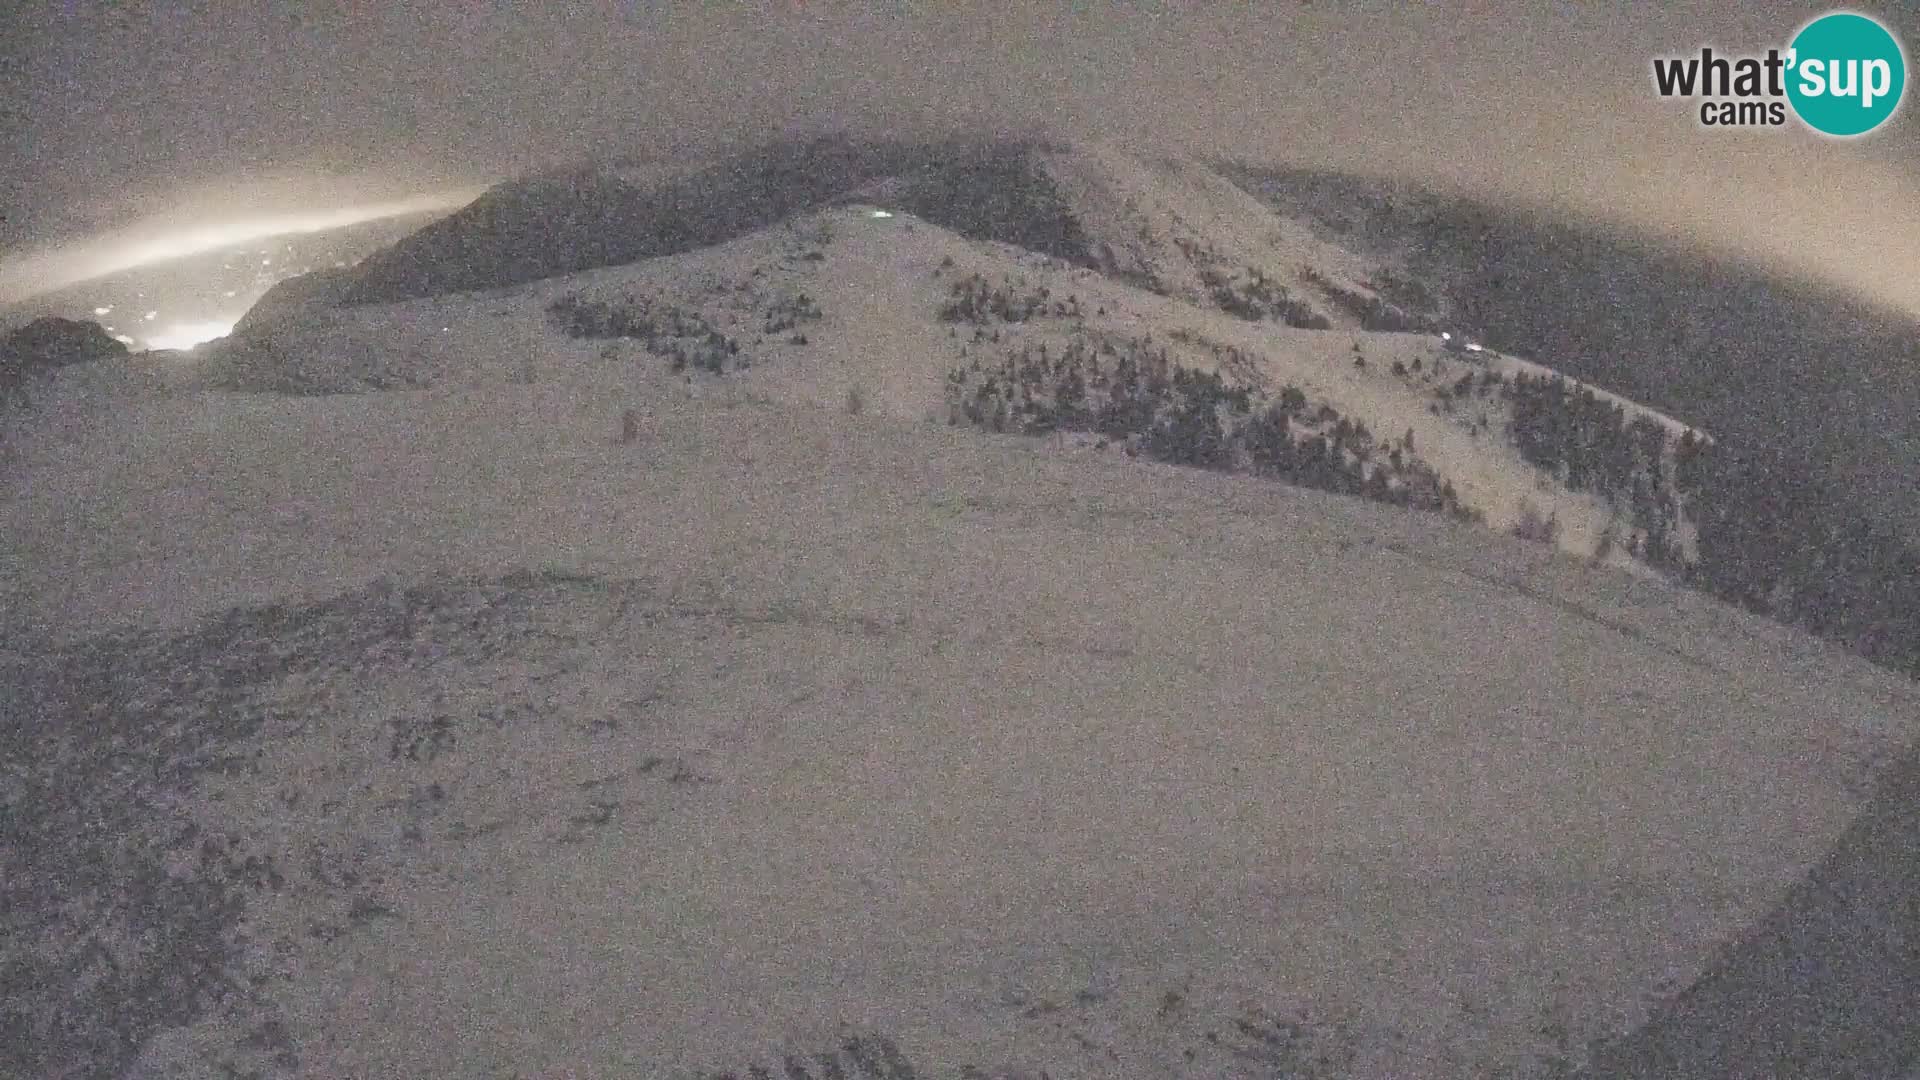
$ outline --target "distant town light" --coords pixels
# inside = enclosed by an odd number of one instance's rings
[[[97,316],[103,316],[111,312],[112,306],[96,306],[92,312]]]
[[[871,217],[877,219],[890,218],[894,216],[891,212],[884,210],[876,209],[869,212]]]
[[[233,329],[233,322],[204,321],[172,325],[147,339],[148,348],[158,350],[189,350],[204,342],[227,336]]]

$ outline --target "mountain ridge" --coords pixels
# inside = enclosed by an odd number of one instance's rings
[[[1839,537],[1798,567],[1759,563],[1739,544],[1775,484],[1726,439],[1486,343],[1392,251],[1348,250],[1205,168],[1087,147],[1025,145],[956,167],[874,173],[870,146],[767,149],[761,162],[838,161],[838,173],[773,201],[750,196],[779,177],[549,175],[351,271],[297,284],[221,343],[55,371],[35,409],[8,420],[1,524],[34,574],[5,572],[0,688],[30,703],[0,795],[29,841],[4,905],[36,932],[0,937],[0,963],[42,989],[0,999],[17,1072],[438,1075],[557,1069],[953,1076],[1569,1075],[1589,1045],[1616,1055],[1758,985],[1834,843],[1846,844],[1920,722],[1915,684],[1860,659],[1899,660],[1902,557],[1839,516],[1778,526],[1783,542],[1817,525]],[[527,252],[546,197],[575,206],[557,244]],[[626,263],[616,240],[687,246]],[[341,302],[368,284],[435,295]],[[459,250],[476,260],[424,276],[425,255]],[[1729,584],[1787,594],[1723,605]]]
[[[1444,454],[1435,491],[1452,481],[1472,510],[1506,529],[1528,502],[1560,531],[1556,540],[1583,557],[1594,552],[1615,513],[1573,491],[1557,495],[1504,445],[1505,398],[1542,373],[1516,357],[1458,351],[1431,335],[1292,326],[1286,304],[1257,305],[1271,296],[1296,297],[1254,268],[1238,277],[1251,307],[1222,304],[1202,286],[1205,261],[1182,296],[1144,291],[1095,270],[1010,245],[972,241],[907,214],[855,204],[812,213],[713,248],[468,296],[347,307],[315,314],[310,332],[333,353],[330,372],[312,368],[312,385],[350,389],[382,350],[396,358],[369,386],[416,385],[511,366],[499,349],[552,350],[554,325],[584,344],[622,357],[665,349],[674,362],[832,409],[849,390],[828,389],[807,356],[832,356],[842,375],[885,412],[910,421],[932,414],[984,423],[995,406],[956,402],[953,378],[1018,353],[1106,355],[1144,349],[1176,367],[1209,372],[1237,363],[1236,384],[1281,399],[1289,386],[1305,394],[1294,440],[1334,440],[1316,453],[1337,458],[1323,482],[1388,495],[1397,481],[1370,476]],[[272,362],[257,360],[301,336],[249,330],[211,351],[208,363],[238,388],[273,388]],[[1649,417],[1679,436],[1688,426],[1624,402],[1621,417]],[[1671,446],[1641,464],[1671,474],[1676,460]],[[1618,547],[1599,556],[1616,560],[1629,552],[1631,526],[1618,526]],[[685,342],[674,346],[653,340],[664,317]],[[478,320],[493,324],[490,342],[457,331]],[[437,358],[422,366],[403,360],[412,350]],[[1472,405],[1455,384],[1473,375]],[[1037,384],[1021,392],[1030,401],[1051,392]],[[1164,243],[1139,247],[1179,253],[1179,245]],[[1034,422],[1016,419],[1014,428],[1040,433]],[[1488,454],[1504,462],[1483,475]]]

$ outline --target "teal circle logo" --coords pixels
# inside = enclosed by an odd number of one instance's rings
[[[1846,11],[1821,16],[1803,27],[1790,45],[1787,94],[1794,111],[1812,128],[1827,135],[1843,137],[1858,136],[1879,127],[1893,115],[1903,98],[1906,78],[1906,60],[1901,44],[1884,25],[1869,17]]]

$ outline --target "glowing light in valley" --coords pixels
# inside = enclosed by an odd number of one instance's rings
[[[125,334],[115,334],[114,339],[128,346],[132,346],[136,344],[135,339]]]
[[[151,321],[157,318],[158,312],[156,311],[148,311],[143,317],[145,321]]]
[[[196,322],[173,324],[146,339],[147,348],[155,350],[189,350],[200,344],[226,336],[232,331],[234,323],[230,321],[201,321]]]
[[[110,306],[97,306],[93,309],[93,313],[97,316],[102,316],[111,312],[114,309]]]
[[[227,290],[223,293],[225,297],[230,298],[237,296],[237,290]]]
[[[876,209],[870,212],[870,217],[877,219],[891,218],[893,215],[890,211]]]
[[[166,230],[133,229],[0,262],[0,303],[32,297],[79,282],[139,267],[231,247],[276,236],[319,233],[371,221],[456,208],[474,200],[484,189],[473,188],[386,202],[256,217],[246,220]]]

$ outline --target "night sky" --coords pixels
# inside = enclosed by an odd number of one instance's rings
[[[1678,244],[1728,249],[1920,311],[1920,124],[1910,100],[1888,127],[1859,141],[1831,142],[1798,128],[1710,132],[1697,126],[1691,106],[1653,95],[1650,57],[1714,46],[1737,53],[1779,46],[1824,6],[1735,2],[1650,5],[1567,3],[956,3],[599,4],[417,3],[14,3],[0,4],[0,213],[0,286],[48,246],[162,217],[171,226],[388,199],[473,184],[540,165],[589,156],[672,158],[825,127],[896,135],[964,128],[1096,136],[1144,147],[1361,169],[1567,207],[1644,227]],[[1920,12],[1912,5],[1864,5],[1910,43],[1920,39]]]

